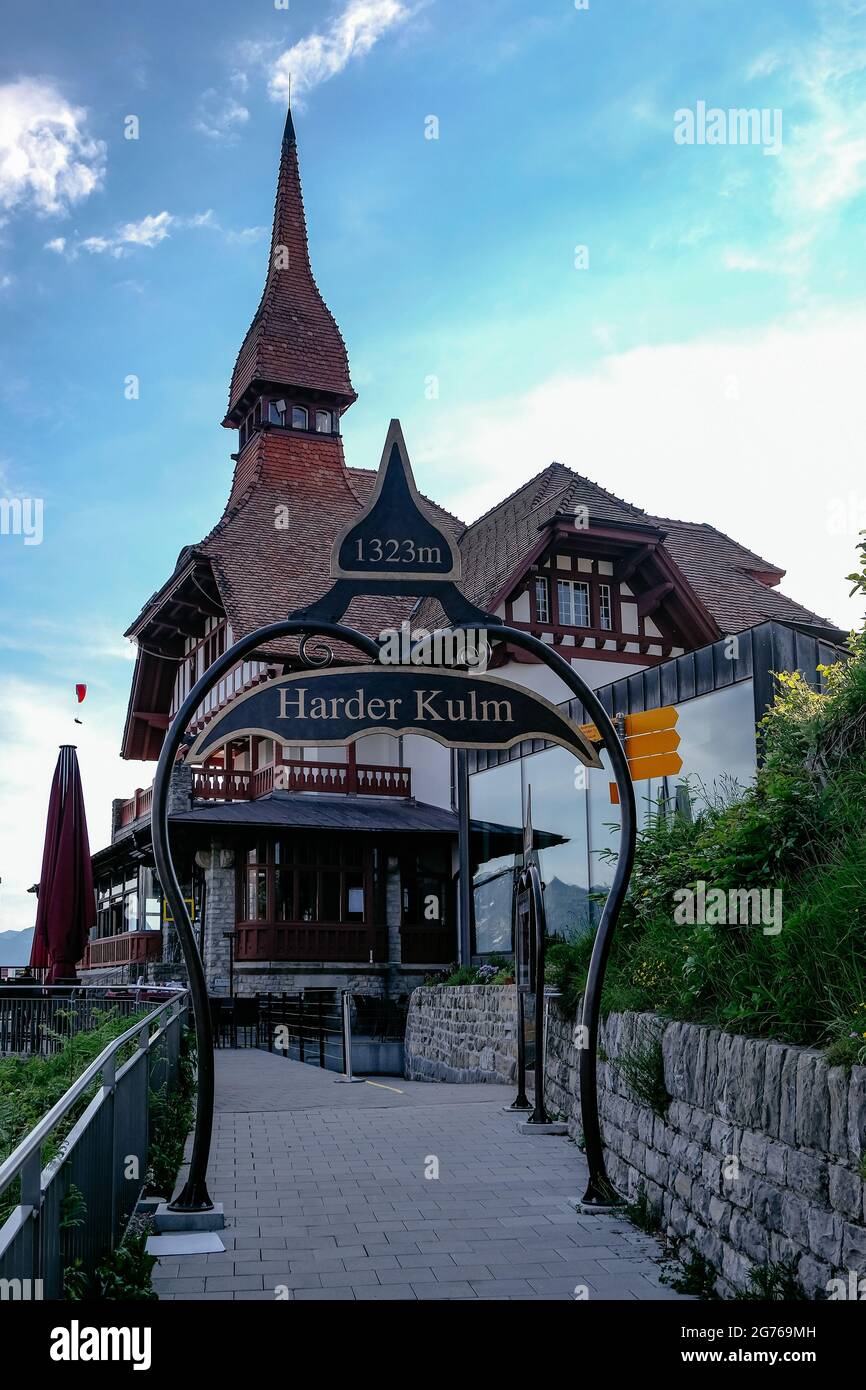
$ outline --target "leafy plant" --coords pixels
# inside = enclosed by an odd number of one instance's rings
[[[663,1057],[661,1042],[657,1040],[647,1044],[624,1050],[616,1060],[616,1065],[623,1074],[634,1094],[662,1118],[665,1114],[671,1098],[665,1085]]]
[[[187,1136],[194,1120],[193,1096],[195,1091],[195,1043],[193,1031],[188,1029],[182,1034],[177,1084],[170,1092],[164,1085],[159,1092],[150,1091],[151,1126],[148,1153],[148,1190],[153,1193],[170,1197],[182,1162]]]
[[[749,1288],[738,1296],[743,1301],[756,1301],[760,1302],[775,1301],[807,1301],[806,1295],[797,1277],[797,1266],[795,1261],[770,1262],[754,1270],[751,1274]]]
[[[157,1258],[146,1252],[146,1233],[131,1235],[96,1268],[94,1280],[96,1298],[108,1301],[150,1301],[158,1299],[158,1295],[152,1287],[151,1276]]]
[[[691,818],[654,808],[638,838],[633,876],[611,951],[602,1004],[603,1011],[648,1011],[802,1045],[826,1047],[833,1064],[866,1064],[866,945],[861,925],[866,918],[866,634],[851,637],[847,659],[821,669],[822,690],[812,689],[800,674],[778,674],[776,700],[760,726],[763,760],[753,784],[744,790],[729,781],[701,792],[701,809]],[[708,888],[781,890],[784,913],[781,932],[765,934],[759,926],[688,925],[674,920],[677,890],[692,888],[701,880]],[[584,990],[593,937],[589,933],[551,947],[546,975],[574,1009]],[[850,576],[855,592],[866,593],[866,542],[858,546],[861,569]]]
[[[677,1292],[707,1301],[716,1301],[719,1297],[716,1288],[718,1272],[714,1265],[695,1248],[687,1243],[679,1251],[674,1245],[667,1246],[661,1260],[660,1281]]]
[[[641,1184],[632,1203],[628,1204],[625,1209],[625,1215],[637,1228],[649,1234],[655,1234],[662,1229],[663,1221],[662,1215],[658,1207],[649,1200],[645,1186]]]

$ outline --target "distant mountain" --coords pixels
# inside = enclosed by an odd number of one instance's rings
[[[0,932],[0,966],[21,966],[29,963],[33,934],[33,927],[17,931],[8,930]]]
[[[588,890],[578,885],[568,884],[555,877],[545,885],[544,896],[548,934],[565,938],[586,931],[590,925],[597,921],[602,905],[590,900],[590,895],[604,890],[593,888]]]

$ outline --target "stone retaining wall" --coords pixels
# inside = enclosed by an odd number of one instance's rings
[[[599,1070],[601,1119],[610,1178],[632,1200],[641,1188],[662,1216],[668,1235],[689,1241],[720,1271],[720,1291],[730,1296],[747,1288],[754,1267],[792,1260],[808,1297],[825,1297],[830,1279],[866,1274],[866,1187],[859,1172],[866,1146],[866,1068],[829,1068],[817,1051],[742,1037],[699,1025],[663,1021],[651,1015],[611,1015],[602,1028]],[[546,1104],[567,1118],[571,1135],[580,1136],[578,1054],[573,1042],[574,1019],[555,1001],[549,1015]],[[660,1116],[633,1092],[616,1060],[661,1044],[665,1086],[670,1099]]]
[[[602,1029],[599,1071],[601,1117],[610,1177],[632,1201],[642,1188],[670,1237],[690,1242],[719,1272],[718,1292],[735,1297],[747,1288],[754,1268],[791,1261],[809,1298],[825,1297],[831,1280],[866,1275],[866,1188],[860,1172],[866,1165],[866,1068],[829,1068],[818,1051],[738,1036],[708,1027],[629,1013],[609,1016]],[[467,986],[417,989],[412,995],[406,1036],[405,1075],[421,1080],[514,1082],[516,1073],[516,1012],[514,987]],[[550,1116],[566,1118],[572,1138],[581,1139],[577,1050],[574,1044],[574,1019],[556,999],[549,999],[545,1099]],[[617,1061],[660,1047],[666,1095],[657,1101],[661,1114],[633,1091]]]
[[[417,988],[411,995],[404,1046],[404,1073],[408,1079],[462,1082],[515,1083],[517,1064],[517,1030],[516,991],[514,986],[442,986]]]

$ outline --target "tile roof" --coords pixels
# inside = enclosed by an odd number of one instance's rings
[[[319,291],[311,268],[294,129],[289,113],[282,145],[267,279],[262,297],[235,363],[230,390],[229,414],[254,380],[335,393],[349,403],[356,398],[350,378],[347,350],[337,325]],[[286,248],[288,265],[282,264]]]
[[[572,514],[577,506],[587,507],[590,523],[647,528],[664,536],[664,547],[723,633],[734,633],[770,617],[834,627],[822,617],[754,577],[755,573],[782,577],[785,572],[753,553],[707,523],[695,523],[654,516],[620,498],[562,464],[555,461],[464,530],[460,542],[463,565],[463,589],[469,599],[483,608],[492,604],[512,576],[516,575],[540,539],[541,529],[557,516]],[[429,600],[420,606],[416,621],[422,626],[432,626],[442,618],[437,605]]]

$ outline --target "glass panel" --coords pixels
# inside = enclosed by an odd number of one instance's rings
[[[548,583],[546,578],[540,577],[535,580],[535,593],[537,614],[539,621],[544,622],[549,621],[549,596]]]
[[[589,614],[589,591],[587,583],[564,580],[557,580],[557,587],[560,623],[569,626],[586,627],[590,625]]]
[[[330,412],[320,410],[316,412],[316,432],[330,432],[331,428],[331,416]]]
[[[308,414],[306,408],[295,406],[292,410],[292,427],[298,429],[307,429],[308,419]]]
[[[612,613],[611,590],[609,585],[602,583],[599,587],[599,609],[600,627],[609,631],[612,627]]]
[[[340,876],[338,872],[323,871],[320,875],[320,893],[319,906],[320,920],[330,922],[338,922],[340,918]]]
[[[536,836],[543,835],[548,845],[537,849],[544,889],[548,933],[567,938],[583,934],[595,919],[594,910],[591,906],[587,851],[587,812],[584,768],[565,749],[553,748],[525,759],[524,772],[527,789],[531,789],[532,819]]]
[[[298,873],[298,917],[300,921],[308,922],[317,920],[317,876],[315,872],[305,870]]]
[[[282,869],[275,872],[275,915],[277,921],[289,921],[294,920],[294,873],[290,870]]]
[[[512,928],[515,870],[515,856],[509,855],[489,862],[476,874],[473,882],[475,929],[475,948],[478,953],[509,952],[513,949]]]
[[[364,895],[363,876],[359,873],[347,873],[345,877],[346,897],[346,907],[344,921],[362,921],[364,917]]]
[[[475,888],[475,950],[479,953],[512,950],[512,874],[516,859],[515,854],[522,845],[521,764],[516,760],[470,776],[471,863]],[[488,887],[488,882],[501,877],[502,882]]]
[[[248,871],[248,897],[247,920],[267,920],[267,871],[262,869]]]
[[[123,930],[129,932],[133,932],[138,930],[138,897],[137,893],[130,893],[124,896],[124,921]]]

